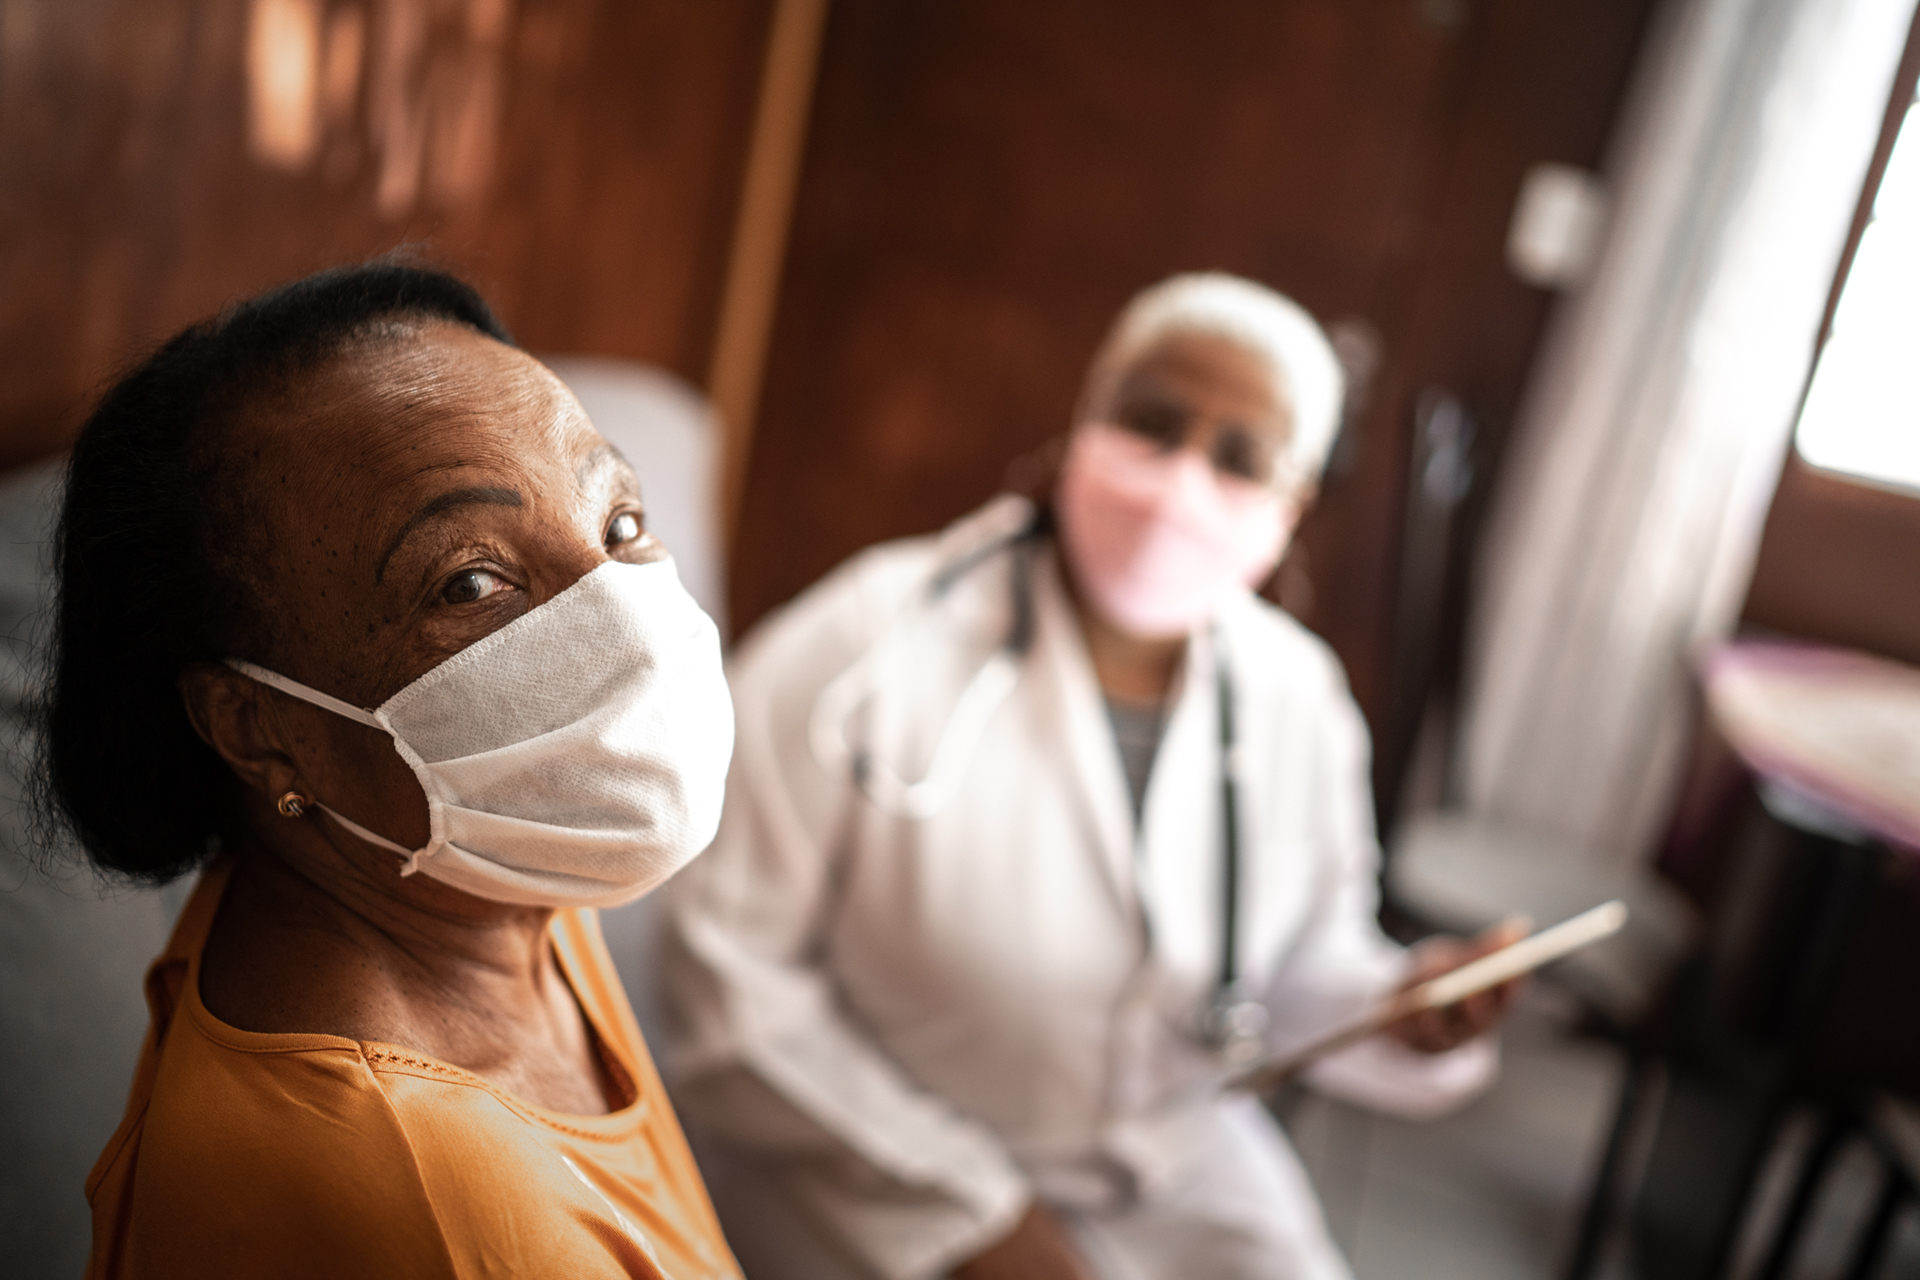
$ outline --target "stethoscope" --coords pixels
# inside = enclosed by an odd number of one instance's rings
[[[847,722],[877,692],[879,670],[901,635],[905,613],[895,620],[881,637],[822,690],[809,717],[809,746],[817,762],[831,773],[846,768],[869,801],[888,815],[918,821],[934,817],[952,801],[989,722],[1017,685],[1021,666],[1032,649],[1036,627],[1030,586],[1032,558],[1050,523],[1043,509],[1010,537],[992,540],[945,565],[930,578],[922,596],[925,607],[936,606],[959,579],[1002,550],[1011,549],[1011,622],[1006,637],[966,684],[940,735],[922,777],[910,782],[868,750],[852,746],[845,733]]]
[[[1049,511],[1041,507],[1019,531],[964,553],[934,572],[919,595],[923,609],[937,605],[961,578],[1002,551],[1010,551],[1010,624],[1005,638],[968,681],[938,737],[922,777],[910,781],[869,750],[849,742],[845,726],[877,692],[881,669],[903,633],[905,610],[871,646],[828,683],[815,701],[808,723],[809,748],[817,762],[831,773],[845,769],[870,803],[888,815],[918,822],[934,817],[952,802],[992,717],[1012,693],[1035,641],[1036,623],[1031,583],[1033,558],[1052,525]],[[1216,646],[1222,813],[1222,877],[1220,947],[1214,988],[1196,1029],[1200,1039],[1236,1066],[1262,1054],[1269,1011],[1246,988],[1239,971],[1239,892],[1242,875],[1233,690],[1223,647]]]

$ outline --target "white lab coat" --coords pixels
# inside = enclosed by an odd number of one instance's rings
[[[923,822],[888,816],[810,752],[807,726],[822,687],[877,643],[885,647],[873,694],[845,730],[909,779],[920,775],[963,687],[1009,632],[1012,553],[992,553],[929,604],[926,585],[941,566],[1023,527],[1031,508],[1003,497],[938,536],[882,546],[858,556],[761,627],[733,659],[737,744],[719,838],[668,890],[667,994],[676,1029],[668,1060],[684,1116],[708,1154],[716,1200],[754,1280],[828,1276],[934,1277],[1002,1236],[1036,1196],[1060,1211],[1104,1277],[1341,1277],[1347,1272],[1281,1132],[1250,1100],[1225,1101],[1195,1086],[1219,1066],[1193,1035],[1217,972],[1221,916],[1221,769],[1213,634],[1195,636],[1175,690],[1137,833],[1114,735],[1050,546],[1032,557],[1037,633],[1014,692],[993,717],[952,804]],[[1247,594],[1217,618],[1235,694],[1242,860],[1241,968],[1271,1006],[1275,1046],[1301,1042],[1355,1013],[1400,981],[1406,957],[1376,930],[1376,862],[1364,726],[1331,652],[1289,617]],[[1404,1112],[1435,1112],[1466,1098],[1492,1074],[1490,1042],[1428,1059],[1376,1038],[1321,1064],[1319,1086]]]

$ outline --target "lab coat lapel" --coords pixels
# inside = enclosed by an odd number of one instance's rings
[[[1203,630],[1189,640],[1148,787],[1142,822],[1141,885],[1142,907],[1153,929],[1156,960],[1167,972],[1181,974],[1183,984],[1209,981],[1218,960],[1221,886],[1220,782],[1216,658],[1211,634]]]
[[[1137,910],[1134,862],[1134,828],[1130,800],[1117,746],[1083,637],[1059,577],[1055,556],[1036,557],[1033,585],[1037,625],[1034,669],[1052,692],[1046,711],[1052,719],[1100,861],[1122,909]]]

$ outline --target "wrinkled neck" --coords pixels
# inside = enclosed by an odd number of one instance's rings
[[[398,1045],[473,1071],[519,1097],[558,1112],[599,1114],[623,1104],[555,951],[551,909],[491,903],[417,876],[400,882],[391,870],[329,867],[248,842],[235,847],[236,862],[201,956],[198,993],[212,1016],[248,1032],[338,1035],[352,1040]]]
[[[358,954],[384,972],[434,988],[458,989],[472,974],[532,974],[550,962],[547,937],[553,909],[494,903],[422,876],[401,876],[399,856],[366,844],[316,813],[293,822],[275,817],[237,842],[234,887],[248,912],[283,927],[326,939],[315,947]]]

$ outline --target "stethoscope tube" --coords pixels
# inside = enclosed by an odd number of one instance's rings
[[[1221,754],[1222,837],[1223,843],[1221,952],[1217,983],[1218,989],[1226,990],[1238,982],[1238,889],[1240,878],[1239,812],[1234,754],[1235,744],[1234,712],[1231,683],[1223,653],[1216,643],[1218,686],[1219,747]]]
[[[1216,628],[1214,639],[1221,771],[1222,868],[1220,949],[1214,990],[1202,1021],[1201,1036],[1234,1066],[1253,1060],[1263,1052],[1269,1016],[1266,1006],[1242,986],[1239,965],[1240,888],[1242,883],[1240,813],[1238,797],[1238,759],[1234,693],[1224,641]]]

